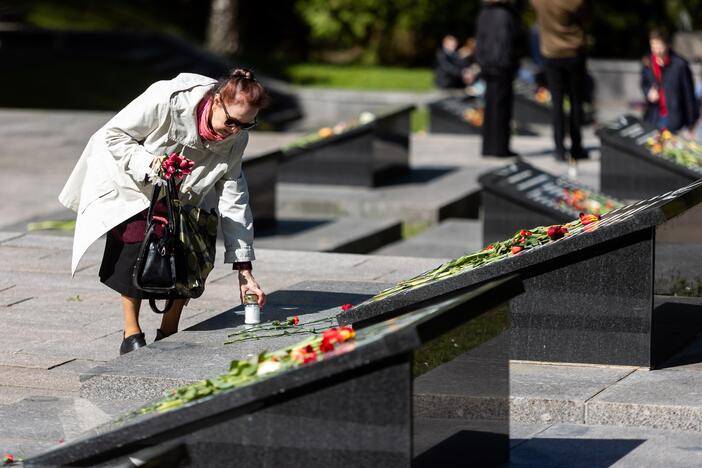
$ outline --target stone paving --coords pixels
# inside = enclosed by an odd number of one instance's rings
[[[96,276],[102,250],[100,241],[90,249],[74,279],[69,276],[70,236],[24,233],[24,226],[31,220],[71,218],[71,213],[61,209],[55,198],[89,134],[110,117],[104,113],[1,111],[0,128],[4,144],[0,151],[0,194],[7,200],[0,225],[0,361],[0,450],[23,458],[69,439],[104,422],[139,402],[82,398],[80,376],[117,358],[121,334],[121,314],[116,295],[98,282]],[[702,400],[698,389],[702,380],[702,344],[695,343],[664,369],[655,371],[591,366],[561,366],[518,362],[512,363],[512,466],[699,466],[702,462]],[[260,248],[254,272],[268,293],[284,292],[299,283],[336,281],[343,285],[392,283],[439,264],[442,258],[425,259],[290,251]],[[413,137],[412,166],[418,168],[457,167],[475,174],[505,162],[479,160],[479,137],[443,135],[417,135]],[[234,277],[219,260],[209,282],[207,294],[187,307],[181,328],[198,329],[198,325],[238,314]],[[513,145],[531,164],[560,175],[567,175],[567,165],[552,161],[549,137],[515,137]],[[588,130],[585,140],[594,157],[579,166],[578,180],[597,189],[598,183],[597,139]],[[451,424],[440,425],[460,430],[470,423],[450,413],[451,406],[435,406]],[[455,404],[461,394],[449,389],[456,384],[455,377],[442,388],[428,388],[426,394],[450,396]],[[252,150],[280,143],[282,137],[260,134],[252,138]],[[151,343],[159,317],[144,311],[143,326]],[[280,315],[288,313],[283,302],[272,303]],[[33,138],[38,127],[42,130],[42,139]],[[440,385],[440,375],[436,374],[432,385]]]

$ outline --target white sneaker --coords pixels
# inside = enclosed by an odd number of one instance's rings
[[[577,160],[570,158],[569,157],[568,164],[568,177],[573,180],[577,179],[578,173]]]

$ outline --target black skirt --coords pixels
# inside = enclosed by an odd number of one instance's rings
[[[142,242],[125,242],[120,235],[120,226],[106,233],[106,243],[99,274],[100,281],[104,284],[122,295],[137,299],[154,299],[183,298],[175,293],[169,294],[148,293],[135,287],[132,280],[133,272]],[[129,223],[132,219],[124,223]]]

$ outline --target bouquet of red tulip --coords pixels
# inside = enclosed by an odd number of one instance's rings
[[[161,164],[162,176],[167,180],[172,177],[181,178],[191,173],[194,165],[193,161],[188,159],[174,152],[165,157]]]
[[[152,166],[153,170],[149,178],[150,182],[155,185],[165,185],[167,181],[173,178],[180,179],[191,173],[195,162],[173,151],[171,154],[162,156],[156,160]]]

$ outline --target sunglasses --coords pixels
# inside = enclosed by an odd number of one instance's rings
[[[252,122],[242,122],[239,120],[230,116],[228,112],[225,104],[221,94],[219,95],[222,107],[224,111],[226,118],[224,125],[230,128],[238,128],[242,130],[247,130],[252,128],[258,124],[256,119]]]

